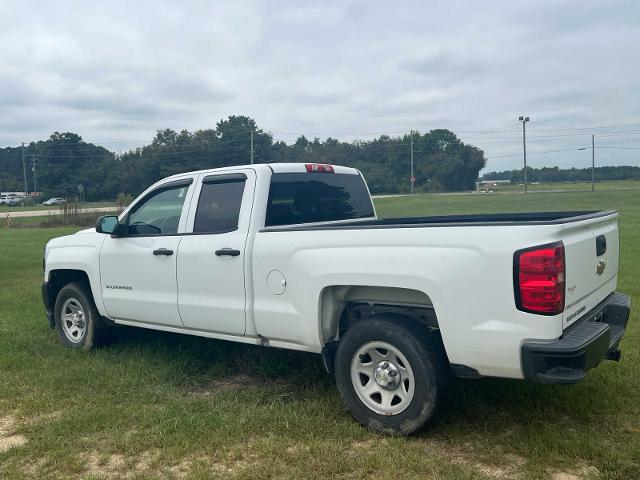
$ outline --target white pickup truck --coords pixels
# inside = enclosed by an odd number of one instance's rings
[[[616,211],[556,212],[378,219],[364,177],[356,169],[320,164],[263,164],[184,173],[161,180],[142,193],[121,215],[100,217],[95,228],[51,240],[45,247],[43,297],[50,325],[57,329],[64,346],[90,350],[113,323],[273,347],[320,353],[349,409],[360,422],[375,430],[403,434],[413,433],[432,419],[442,404],[451,375],[466,378],[493,376],[552,383],[575,383],[604,359],[620,359],[619,344],[629,319],[630,297],[616,292],[619,246]]]

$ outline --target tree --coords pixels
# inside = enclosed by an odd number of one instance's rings
[[[254,119],[239,114],[217,122],[216,127],[193,132],[168,129],[158,130],[148,145],[117,155],[102,147],[84,142],[78,134],[54,132],[48,140],[31,143],[26,149],[27,157],[34,155],[42,188],[47,194],[75,196],[78,183],[85,185],[87,200],[112,199],[119,193],[136,195],[157,180],[177,173],[202,169],[248,164],[251,157],[251,136],[253,131],[254,159],[255,163],[288,162],[327,163],[351,166],[360,170],[368,181],[372,193],[400,193],[409,191],[410,153],[411,138],[409,134],[397,137],[386,136],[364,141],[344,142],[330,137],[324,140],[300,136],[291,146],[282,141],[274,142],[272,135],[259,128]],[[464,144],[453,132],[445,129],[436,129],[423,134],[417,132],[413,134],[416,187],[418,191],[426,191],[430,182],[434,190],[472,190],[479,172],[486,164],[483,152],[478,148]],[[22,178],[21,148],[0,149],[0,170],[4,185],[20,185]]]

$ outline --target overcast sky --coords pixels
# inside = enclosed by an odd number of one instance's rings
[[[517,115],[530,115],[528,149],[532,166],[590,165],[590,151],[576,151],[588,145],[595,126],[597,158],[599,164],[640,164],[640,2],[530,1],[307,2],[115,1],[103,2],[0,2],[0,146],[9,146],[45,138],[53,131],[74,131],[88,140],[117,150],[148,143],[158,128],[201,130],[234,113],[255,117],[260,127],[289,142],[300,135],[351,139],[446,127],[486,151],[489,171],[521,166],[521,135]]]

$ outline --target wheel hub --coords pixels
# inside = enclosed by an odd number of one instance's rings
[[[69,298],[64,303],[61,310],[61,322],[63,331],[68,340],[74,343],[80,343],[85,337],[87,330],[86,319],[82,305],[76,298]]]
[[[401,379],[400,371],[397,365],[390,361],[380,361],[374,369],[374,379],[378,385],[388,390],[394,390],[400,385]]]
[[[387,416],[400,414],[411,404],[415,391],[415,375],[406,357],[396,346],[384,341],[370,341],[360,346],[353,354],[350,371],[352,384],[357,395],[364,405],[375,413]]]

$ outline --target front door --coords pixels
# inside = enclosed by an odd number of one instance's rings
[[[194,198],[187,223],[187,234],[183,236],[178,249],[178,263],[177,267],[179,312],[185,326],[194,329],[234,335],[244,335],[246,302],[245,279],[246,254],[245,249],[249,230],[255,180],[254,170],[239,170],[236,172],[202,176],[194,189]]]
[[[184,205],[189,205],[185,201],[190,194],[192,178],[168,182],[151,191],[134,204],[122,221],[123,228],[121,237],[107,237],[103,244],[100,255],[101,286],[104,305],[110,318],[173,326],[182,326],[177,306],[176,260],[181,238],[179,234]]]

